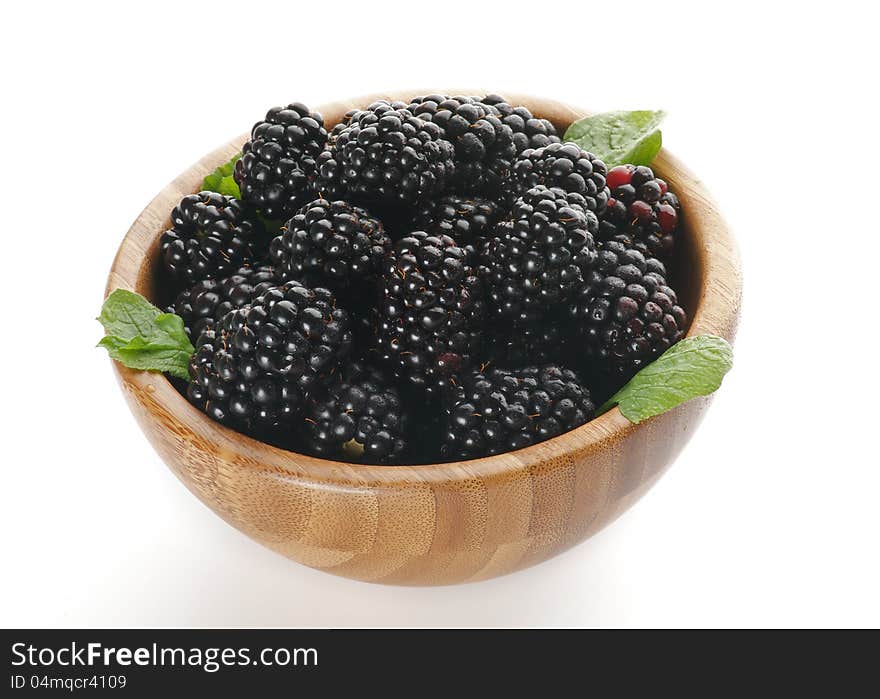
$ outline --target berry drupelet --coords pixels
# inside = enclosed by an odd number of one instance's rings
[[[620,165],[609,170],[606,180],[611,194],[606,209],[600,217],[600,238],[604,240],[620,235],[629,236],[633,244],[640,247],[650,255],[663,259],[668,257],[674,246],[680,215],[680,205],[677,197],[669,190],[666,182],[655,176],[651,168],[644,166]]]
[[[473,458],[515,450],[546,440],[581,425],[593,417],[595,408],[588,390],[574,372],[554,365],[544,365],[511,370],[498,369],[471,372],[446,391],[446,425],[442,453],[445,458]]]
[[[502,122],[512,129],[516,153],[519,154],[530,148],[540,148],[553,143],[557,143],[561,141],[553,124],[546,119],[536,118],[525,106],[511,106],[502,96],[495,94],[489,94],[478,101],[483,104],[493,107],[501,118]]]
[[[220,322],[200,335],[190,366],[191,382],[188,391],[189,399],[214,419],[250,434],[282,437],[291,433],[304,409],[307,398],[324,387],[339,369],[350,348],[351,334],[347,312],[337,308],[333,295],[326,289],[309,289],[296,282],[289,282],[281,286],[271,288],[251,304],[227,313]]]
[[[493,226],[500,214],[499,206],[492,200],[475,196],[448,194],[441,198],[427,203],[416,210],[411,221],[411,230],[422,230],[433,236],[445,235],[450,236],[461,246],[474,245],[491,232]]]
[[[342,198],[360,204],[418,204],[441,194],[451,181],[454,170],[454,148],[442,135],[441,127],[413,115],[404,104],[379,101],[362,110],[350,112],[343,123],[333,129],[326,148],[318,158],[318,177],[315,187],[320,195],[329,198]]]
[[[492,315],[520,323],[533,322],[566,301],[582,286],[584,273],[593,262],[596,254],[593,236],[598,228],[597,218],[580,195],[567,193],[560,189],[539,185],[527,191],[515,204],[509,218],[495,228],[496,237],[487,240],[481,251],[481,271],[486,282]]]
[[[244,144],[241,157],[235,165],[234,178],[240,188],[243,199],[251,204],[267,219],[286,219],[311,197],[310,181],[315,177],[316,159],[325,146],[327,136],[322,116],[299,102],[287,106],[270,109],[265,118],[253,127],[250,140]]]
[[[407,420],[398,390],[387,382],[382,373],[359,362],[352,362],[344,366],[337,380],[316,398],[310,401],[303,423],[304,441],[308,448],[318,456],[368,463],[398,463],[407,448],[406,427]]]
[[[254,244],[262,229],[260,223],[252,218],[239,200],[213,192],[204,191],[199,193],[185,196],[171,213],[172,227],[163,234],[160,241],[160,252],[163,268],[175,281],[189,286],[201,280],[226,276],[241,266],[251,261],[255,253]]]
[[[391,240],[385,233],[382,223],[364,210],[340,200],[332,201],[318,199],[306,205],[288,221],[282,233],[273,240],[270,246],[270,257],[282,278],[316,283],[335,290],[347,289],[353,285],[362,285],[378,274],[383,257],[391,249]]]
[[[229,276],[219,280],[209,279],[198,282],[190,288],[180,293],[169,311],[178,315],[183,319],[188,336],[195,341],[203,331],[210,328],[230,311],[244,307],[278,282],[274,268],[267,265],[244,266]]]
[[[375,333],[376,351],[395,379],[431,392],[455,373],[471,364],[480,345],[484,315],[484,301],[481,281],[471,264],[469,251],[460,247],[449,236],[431,236],[419,230],[398,241],[392,253],[385,259]]]
[[[512,128],[501,121],[498,111],[472,97],[458,96],[450,97],[436,94],[414,98],[408,108],[416,116],[434,123],[442,129],[443,137],[452,143],[455,149],[455,173],[452,185],[459,191],[471,194],[479,192],[499,192],[503,179],[508,178],[516,152]]]
[[[601,242],[596,262],[586,279],[587,284],[568,309],[575,335],[582,341],[586,353],[608,372],[628,377],[661,354],[684,335],[687,318],[686,313],[678,303],[676,294],[667,284],[663,263],[617,241]]]
[[[541,148],[525,150],[515,161],[512,174],[505,184],[504,190],[507,201],[512,201],[534,186],[543,185],[560,188],[567,192],[578,194],[585,199],[587,208],[598,215],[605,209],[609,195],[605,177],[607,171],[604,163],[592,154],[583,150],[574,143],[552,143]]]

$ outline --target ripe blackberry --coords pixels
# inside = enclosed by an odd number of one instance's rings
[[[350,112],[343,123],[333,129],[326,148],[318,158],[318,177],[315,190],[327,198],[343,198],[364,204],[415,204],[439,195],[451,180],[454,170],[454,148],[442,136],[441,127],[413,115],[403,103],[379,101],[362,110]]]
[[[609,194],[605,179],[606,167],[602,161],[573,143],[552,143],[541,148],[525,150],[515,161],[512,174],[505,184],[504,190],[506,201],[512,201],[534,186],[543,185],[560,188],[567,192],[579,194],[586,200],[588,209],[599,215],[606,207]]]
[[[386,257],[382,279],[375,337],[377,353],[394,377],[414,386],[430,391],[446,382],[450,375],[470,365],[481,342],[484,310],[483,287],[469,259],[470,254],[447,236],[430,236],[420,230],[398,241],[392,253]]]
[[[518,449],[543,441],[575,428],[592,418],[595,408],[588,391],[575,372],[551,364],[513,370],[497,369],[484,372],[476,371],[469,373],[446,392],[446,427],[442,452],[445,458],[455,459],[480,457]]]
[[[323,199],[316,199],[305,206],[288,221],[282,233],[272,240],[269,255],[283,279],[315,280],[320,284],[336,290],[362,284],[378,274],[383,257],[391,249],[391,240],[385,233],[382,223],[366,211],[339,200],[333,202]]]
[[[650,257],[617,241],[608,241],[600,244],[596,262],[586,278],[587,284],[570,305],[569,314],[575,334],[582,342],[588,356],[598,360],[600,365],[614,373],[629,376],[658,356],[683,336],[687,320],[686,312],[678,304],[676,293],[667,285],[665,268],[660,260]]]
[[[200,281],[190,288],[180,293],[168,311],[182,317],[189,337],[194,341],[205,330],[211,327],[230,311],[245,306],[278,282],[274,268],[267,265],[243,266],[231,275],[220,280],[210,279]]]
[[[455,173],[452,185],[461,192],[499,192],[503,180],[509,176],[513,159],[516,154],[513,129],[501,121],[500,114],[494,107],[481,103],[474,97],[457,96],[451,97],[436,94],[414,98],[407,109],[417,116],[441,127],[444,137],[452,143],[455,149]]]
[[[243,199],[255,206],[262,215],[269,219],[286,219],[311,198],[310,183],[315,174],[317,157],[324,148],[327,138],[322,116],[299,102],[283,107],[276,107],[269,110],[264,120],[254,125],[250,140],[243,145],[241,157],[234,167],[234,178],[240,187]]]
[[[677,197],[669,190],[665,181],[655,176],[651,168],[644,166],[621,165],[610,169],[606,179],[611,193],[607,207],[600,218],[600,239],[611,239],[621,234],[630,236],[634,244],[643,245],[650,255],[663,259],[667,258],[673,249],[680,216],[680,205]]]
[[[489,239],[481,250],[482,271],[485,279],[491,308],[495,316],[521,323],[532,322],[569,299],[582,284],[584,271],[591,265],[595,257],[594,235],[598,228],[597,218],[580,195],[567,193],[559,189],[539,185],[527,191],[515,204],[508,220],[496,227],[496,237]]]
[[[448,194],[441,198],[427,203],[415,211],[410,225],[413,230],[422,230],[433,236],[446,235],[452,237],[460,246],[471,245],[476,243],[490,232],[500,213],[498,205],[491,200],[485,198]]]
[[[279,287],[273,287],[249,305],[226,314],[220,322],[200,335],[190,367],[191,382],[188,391],[189,399],[214,419],[251,434],[282,436],[293,429],[305,406],[305,398],[325,385],[339,368],[350,348],[351,336],[347,311],[336,308],[334,296],[326,289],[309,289],[296,282],[289,282]]]
[[[305,406],[303,393],[296,380],[267,375],[255,370],[249,365],[249,370],[229,380],[217,370],[214,361],[216,352],[222,348],[224,341],[215,326],[206,328],[199,336],[196,342],[196,350],[189,363],[190,382],[187,388],[187,399],[214,420],[249,435],[272,441],[287,441],[294,436],[297,425]]]
[[[552,123],[545,119],[534,117],[526,107],[509,105],[504,98],[496,94],[490,94],[479,100],[482,104],[492,106],[498,112],[503,123],[512,129],[514,136],[514,144],[517,155],[530,148],[540,148],[550,144],[562,142],[556,130]]]
[[[185,196],[171,213],[172,227],[163,234],[160,241],[160,253],[163,267],[175,281],[190,285],[204,279],[224,277],[253,258],[255,240],[261,230],[261,225],[250,217],[239,200],[213,192],[204,191],[199,193]]]
[[[406,417],[398,390],[388,384],[381,373],[358,362],[353,362],[345,366],[339,378],[315,400],[310,401],[305,417],[304,436],[307,447],[316,455],[366,463],[397,463],[406,450]]]

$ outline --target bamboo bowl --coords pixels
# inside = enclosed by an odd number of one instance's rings
[[[449,584],[491,578],[536,564],[586,539],[622,514],[656,482],[689,440],[711,400],[698,398],[638,425],[629,424],[617,408],[568,433],[532,447],[493,457],[446,464],[390,467],[351,464],[317,459],[275,448],[221,426],[190,405],[163,375],[132,370],[113,362],[120,384],[138,423],[165,462],[190,491],[226,521],[260,543],[305,565],[343,576],[372,582],[421,585]],[[692,319],[688,335],[715,333],[732,341],[740,310],[741,272],[735,244],[713,201],[696,177],[670,154],[662,150],[653,166],[679,196],[685,213],[677,285]],[[240,150],[245,134],[206,156],[168,185],[137,218],[121,244],[108,279],[107,293],[121,286],[154,299],[159,237],[169,225],[169,212],[184,195],[199,190],[203,177]],[[536,115],[550,119],[562,131],[586,111],[562,103],[521,95],[509,95],[510,102],[524,104]],[[366,105],[378,98],[403,99],[432,90],[413,90],[331,103],[318,108],[329,127],[338,122],[349,109]],[[455,90],[450,94],[476,94],[476,90]]]

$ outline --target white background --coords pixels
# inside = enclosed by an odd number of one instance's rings
[[[880,227],[876,26],[869,3],[708,3],[468,3],[436,2],[384,3],[16,3],[5,6],[0,31],[2,66],[2,323],[0,327],[2,439],[0,625],[617,626],[880,626],[878,403],[878,238]],[[133,219],[159,189],[203,154],[245,130],[271,106],[298,99],[315,105],[344,96],[411,86],[469,84],[559,98],[597,110],[665,107],[664,140],[706,183],[721,205],[743,249],[746,294],[735,365],[699,432],[668,474],[632,511],[593,539],[541,566],[490,582],[440,589],[395,588],[351,582],[296,565],[253,543],[213,515],[181,486],[148,445],[125,406],[104,352],[93,348],[102,331],[94,319],[115,249]]]

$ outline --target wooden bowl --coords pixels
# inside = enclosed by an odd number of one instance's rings
[[[638,425],[629,424],[617,408],[568,433],[532,447],[493,457],[446,464],[390,467],[350,464],[313,458],[270,446],[219,425],[188,403],[163,375],[132,370],[113,362],[133,414],[157,451],[186,487],[225,520],[259,542],[303,564],[345,577],[392,584],[447,584],[486,579],[538,563],[586,539],[625,511],[654,484],[690,439],[711,398],[696,399]],[[662,150],[653,166],[679,196],[685,213],[678,268],[684,270],[676,282],[692,319],[689,335],[712,333],[733,340],[740,307],[741,277],[738,254],[727,227],[702,183],[670,154]],[[183,196],[199,190],[203,177],[238,151],[246,138],[245,134],[208,155],[168,185],[139,216],[123,240],[108,278],[107,293],[118,287],[134,290],[155,301],[159,235],[169,226],[169,213]],[[509,99],[552,121],[561,131],[588,112],[559,102],[512,94]],[[319,108],[330,127],[341,120],[346,111],[381,98],[404,99],[433,90],[413,90],[331,103]],[[453,94],[474,94],[480,91],[456,89]]]

